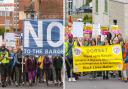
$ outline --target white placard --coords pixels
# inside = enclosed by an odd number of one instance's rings
[[[73,37],[83,37],[83,33],[84,23],[82,22],[73,22],[73,30],[72,31]]]
[[[16,42],[15,33],[5,33],[5,39],[4,39],[7,47],[16,47]]]
[[[93,24],[92,37],[94,38],[98,36],[99,35],[101,35],[100,24]]]

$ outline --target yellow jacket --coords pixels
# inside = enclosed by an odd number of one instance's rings
[[[9,54],[6,50],[5,55],[3,59],[1,59],[1,63],[5,64],[8,63],[9,63],[9,58],[8,60]],[[2,51],[0,54],[0,57],[4,56],[3,55]]]

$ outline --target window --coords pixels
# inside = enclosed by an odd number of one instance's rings
[[[71,15],[73,7],[73,1],[71,0],[69,0],[68,5],[68,14]]]
[[[11,15],[10,12],[6,12],[6,16],[10,16]]]
[[[96,0],[96,6],[95,4],[96,12],[97,14],[98,12],[98,0]]]
[[[73,5],[73,2],[69,3],[71,4],[70,8],[72,9]]]
[[[104,12],[107,13],[108,11],[108,0],[103,1],[105,2],[104,8]]]

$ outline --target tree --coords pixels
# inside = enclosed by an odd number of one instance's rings
[[[0,35],[4,35],[5,31],[5,28],[1,27],[0,30]]]
[[[86,23],[88,23],[86,22],[92,23],[92,16],[85,15],[83,19],[83,22]]]
[[[86,0],[86,5],[89,5],[90,2],[92,2],[92,0]]]

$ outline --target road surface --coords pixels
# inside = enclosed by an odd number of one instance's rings
[[[126,83],[120,80],[116,79],[103,80],[101,79],[93,80],[85,79],[81,79],[75,82],[69,82],[66,80],[65,86],[66,84],[65,89],[128,89],[128,83]]]

